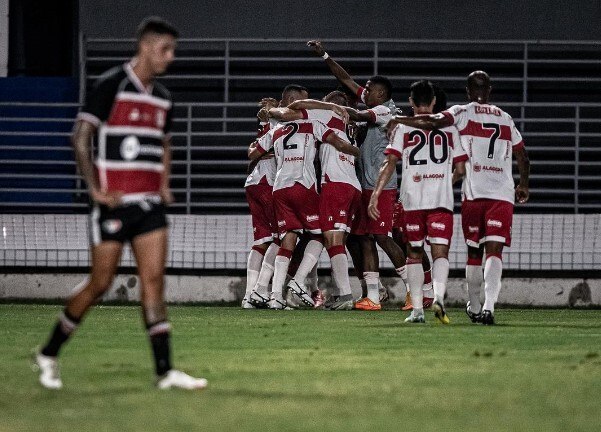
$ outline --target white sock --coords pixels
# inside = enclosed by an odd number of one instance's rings
[[[332,276],[338,289],[338,295],[347,295],[351,294],[350,282],[348,272],[348,262],[347,255],[342,253],[331,257]]]
[[[484,275],[485,291],[485,300],[483,308],[485,310],[489,310],[494,313],[494,307],[498,297],[501,287],[502,265],[502,260],[496,256],[488,256],[485,263]]]
[[[481,309],[480,296],[481,286],[484,279],[483,274],[481,263],[480,265],[466,265],[466,275],[467,287],[470,304],[470,311],[477,314],[480,313]]]
[[[286,278],[287,272],[290,262],[290,258],[284,256],[278,255],[275,259],[274,272],[272,288],[272,294],[281,297],[284,285]]]
[[[320,242],[315,240],[310,240],[306,246],[303,258],[294,277],[297,282],[304,283],[306,278],[309,273],[317,263],[320,255],[324,245]]]
[[[439,258],[434,261],[432,268],[432,275],[434,294],[435,301],[438,301],[439,303],[444,305],[444,298],[446,291],[446,287],[448,279],[449,269],[449,262],[447,258]]]
[[[305,284],[310,291],[313,292],[317,290],[318,290],[318,276],[317,272],[318,268],[318,263],[316,263],[311,270],[305,280]]]
[[[395,269],[395,270],[402,280],[405,285],[405,286],[408,290],[407,268],[407,264],[403,266]]]
[[[407,273],[408,285],[411,295],[412,303],[415,313],[423,313],[423,292],[422,288],[424,280],[424,273],[421,261],[414,264],[409,262],[407,265]]]
[[[366,283],[367,289],[367,296],[374,304],[379,304],[379,272],[364,272],[364,278]]]
[[[266,295],[268,290],[268,286],[271,279],[274,273],[274,266],[275,260],[279,247],[274,243],[272,243],[267,250],[264,257],[255,287],[252,289],[254,289],[261,294]]]
[[[248,256],[247,267],[247,274],[245,298],[247,299],[250,293],[255,286],[257,282],[262,265],[264,255],[252,248]]]

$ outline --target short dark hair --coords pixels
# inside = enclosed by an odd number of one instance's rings
[[[426,106],[430,105],[435,95],[435,92],[431,82],[426,80],[421,80],[413,83],[410,87],[410,94],[414,104],[417,106]]]
[[[333,99],[340,98],[343,102],[343,104],[338,104],[341,105],[348,106],[349,100],[349,99],[346,93],[342,91],[338,90],[334,90],[325,96],[323,99],[325,102],[329,102]]]
[[[438,113],[447,110],[448,100],[447,95],[443,88],[436,83],[432,83],[432,87],[433,87],[436,100],[435,104],[433,108],[433,113]]]
[[[152,33],[162,35],[170,35],[177,39],[179,37],[179,33],[175,27],[170,23],[164,19],[160,17],[156,16],[151,16],[144,18],[137,28],[136,34],[138,41],[142,39],[145,35]]]
[[[393,86],[390,80],[383,76],[377,75],[372,77],[368,80],[373,84],[377,84],[383,86],[385,90],[387,100],[388,99],[390,99],[392,95]]]
[[[301,93],[299,92],[307,92],[308,94],[308,90],[306,87],[296,84],[290,84],[286,86],[285,86],[282,92],[282,96],[289,92],[294,91]]]

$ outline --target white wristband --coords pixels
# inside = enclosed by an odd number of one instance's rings
[[[322,57],[324,60],[329,58],[329,56],[327,52],[325,52]]]

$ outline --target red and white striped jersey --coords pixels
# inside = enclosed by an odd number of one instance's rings
[[[131,63],[110,70],[98,79],[83,109],[78,115],[78,119],[91,123],[98,128],[97,150],[95,161],[101,191],[118,191],[123,193],[122,202],[137,201],[151,196],[158,197],[164,168],[162,161],[164,151],[163,141],[171,126],[171,96],[164,86],[156,81],[150,88],[145,88],[133,71]]]
[[[321,167],[321,183],[334,182],[346,183],[351,185],[357,189],[362,190],[356,174],[355,163],[355,157],[341,152],[337,150],[330,144],[324,143],[320,147],[319,156]],[[329,110],[313,109],[315,110],[301,110],[304,119],[317,120],[324,124],[335,132],[337,136],[350,144],[346,129],[346,125],[340,116]]]
[[[335,132],[317,120],[299,120],[286,123],[282,123],[259,139],[257,143],[257,150],[263,154],[273,148],[275,155],[277,171],[273,187],[274,191],[292,186],[297,182],[308,188],[314,187],[316,180],[316,175],[314,165],[317,141],[325,142],[328,135]]]
[[[402,161],[402,177],[400,191],[400,200],[405,211],[445,208],[452,211],[454,202],[452,184],[452,178],[453,164],[468,159],[461,145],[457,129],[453,127],[430,130],[424,130],[402,125],[398,125],[393,132],[390,144],[385,150],[385,154],[393,154]]]
[[[252,171],[247,178],[245,183],[245,187],[251,186],[251,185],[266,184],[273,186],[276,173],[276,164],[275,159],[270,158],[268,159],[260,159]],[[270,119],[269,122],[261,122],[257,135],[257,140],[263,136],[278,125],[278,122],[274,119]]]
[[[515,185],[512,173],[512,157],[513,151],[524,146],[523,140],[510,115],[494,105],[472,102],[466,105],[455,105],[442,114],[452,119],[455,126],[459,131],[463,147],[469,158],[466,164],[466,177],[463,182],[462,194],[464,200],[473,200],[482,198],[506,201],[514,203],[515,197]]]

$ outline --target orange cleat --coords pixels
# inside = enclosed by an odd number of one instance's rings
[[[404,311],[411,310],[413,309],[412,301],[411,300],[411,296],[409,291],[407,291],[404,306],[400,309]]]
[[[381,305],[377,304],[372,301],[367,297],[366,297],[357,301],[354,306],[354,309],[358,310],[371,311],[377,311],[381,310]]]

